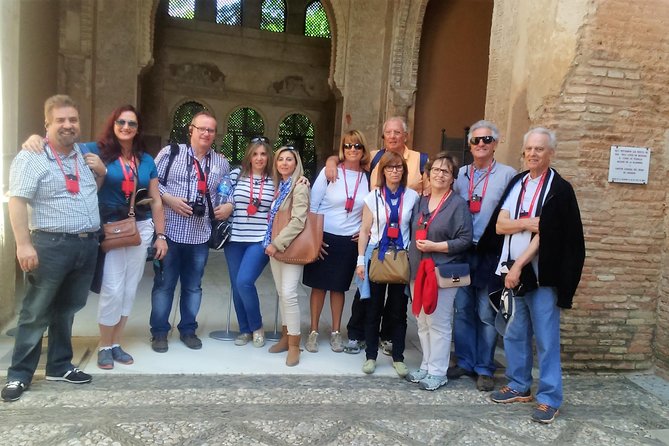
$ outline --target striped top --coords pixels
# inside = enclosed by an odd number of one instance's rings
[[[253,187],[254,199],[259,196],[261,181],[263,186],[262,197],[257,212],[253,215],[249,215],[247,211],[250,201],[251,196],[250,192],[251,178],[248,176],[240,177],[240,169],[238,168],[231,171],[230,178],[234,187],[232,194],[232,201],[234,206],[232,230],[230,240],[236,242],[262,242],[267,229],[270,206],[274,198],[275,186],[270,176],[262,179],[256,175],[253,179]]]
[[[92,172],[86,163],[76,143],[75,148],[67,155],[62,155],[45,145],[44,151],[38,154],[23,150],[18,153],[10,168],[9,194],[13,197],[20,197],[26,199],[32,211],[29,226],[30,230],[40,230],[48,232],[60,232],[73,234],[98,231],[100,224],[97,195],[97,186]],[[67,191],[65,178],[54,156],[60,157],[65,174],[75,175],[78,169],[80,192],[73,194]]]

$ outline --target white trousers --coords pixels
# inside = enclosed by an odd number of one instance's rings
[[[279,308],[283,325],[287,326],[288,335],[300,335],[300,313],[297,290],[299,284],[303,269],[302,265],[287,264],[270,257],[270,265],[277,291],[279,295]]]
[[[454,312],[454,299],[458,288],[440,288],[438,291],[438,303],[435,311],[431,315],[426,315],[422,309],[417,318],[418,335],[423,353],[422,362],[420,368],[428,371],[429,374],[437,376],[446,376],[449,364],[452,333],[452,323]]]
[[[98,309],[98,323],[107,326],[114,326],[119,322],[122,316],[129,316],[135,300],[138,285],[143,275],[147,256],[147,249],[151,244],[154,231],[154,225],[151,219],[136,222],[142,241],[141,245],[114,249],[106,253]]]

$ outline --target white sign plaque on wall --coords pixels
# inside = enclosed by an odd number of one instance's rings
[[[649,174],[650,148],[644,147],[632,147],[612,145],[611,147],[608,182],[618,183],[647,184]]]

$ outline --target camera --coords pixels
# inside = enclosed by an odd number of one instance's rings
[[[188,203],[191,208],[192,208],[193,214],[194,216],[198,217],[202,217],[205,215],[206,207],[204,202],[204,198],[200,195],[198,195],[195,200],[194,202],[190,202]]]

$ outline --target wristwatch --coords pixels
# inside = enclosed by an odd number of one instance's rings
[[[157,233],[156,236],[156,238],[162,240],[166,241],[167,239],[166,235],[162,233]]]

